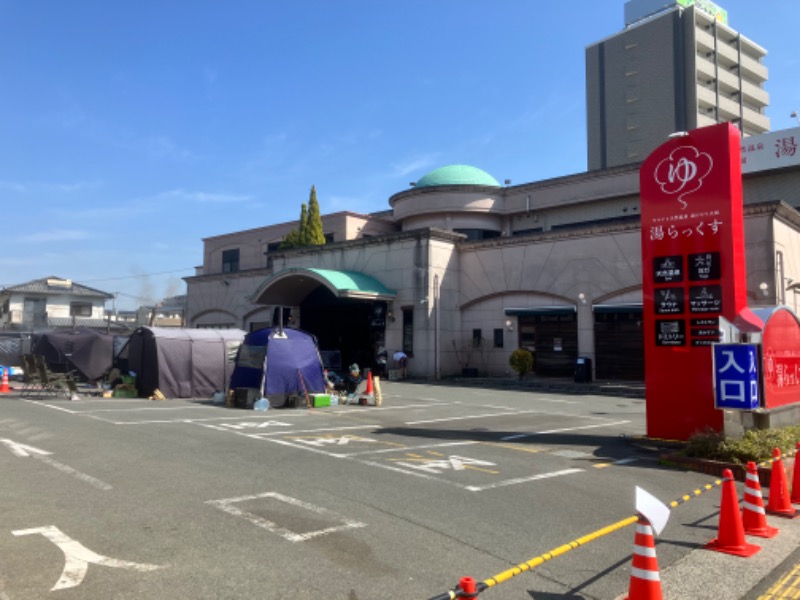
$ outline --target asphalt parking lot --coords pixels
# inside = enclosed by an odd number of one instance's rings
[[[644,433],[644,401],[640,398],[386,381],[382,405],[246,411],[212,404],[209,400],[69,399],[5,395],[0,403],[0,466],[4,477],[0,567],[2,600],[57,595],[72,598],[335,598],[362,600],[384,597],[429,598],[452,588],[463,575],[482,581],[635,514],[634,491],[638,485],[667,503],[714,481],[708,475],[661,466],[654,448],[636,442]],[[794,521],[779,520],[780,536],[762,543],[763,551],[747,560],[700,549],[717,534],[720,495],[718,486],[675,508],[656,547],[666,598],[747,598],[799,544],[800,532]],[[634,529],[625,526],[482,592],[484,598],[614,598],[627,591]]]

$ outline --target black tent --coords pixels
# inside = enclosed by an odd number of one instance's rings
[[[237,351],[245,335],[244,331],[236,329],[192,329],[140,327],[131,334],[127,347],[127,365],[129,370],[136,373],[137,390],[140,396],[149,397],[158,389],[165,397],[189,398],[194,397],[209,397],[217,391],[224,391],[233,369]]]
[[[77,370],[80,376],[88,381],[100,379],[112,368],[113,358],[113,336],[87,328],[75,328],[77,329],[47,331],[35,335],[31,351],[35,354],[43,355],[48,365],[55,370]]]

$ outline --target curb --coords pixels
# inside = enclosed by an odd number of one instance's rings
[[[666,466],[676,466],[721,478],[724,470],[730,468],[736,481],[743,482],[746,480],[746,465],[690,457],[686,457],[676,453],[666,453],[660,455],[659,461]],[[758,466],[759,481],[762,488],[768,488],[771,480],[771,467]],[[784,468],[791,472],[788,462],[784,459]]]

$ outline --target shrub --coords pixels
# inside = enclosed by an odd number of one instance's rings
[[[794,451],[797,443],[800,439],[800,426],[792,426],[787,428],[748,430],[741,439],[726,438],[722,433],[709,430],[691,436],[686,447],[683,452],[686,456],[733,463],[738,464],[744,464],[750,461],[761,462],[772,458],[773,449],[778,448],[783,455]]]
[[[528,372],[532,371],[533,365],[533,356],[531,352],[523,348],[518,348],[512,352],[509,361],[510,366],[518,375],[521,380]]]

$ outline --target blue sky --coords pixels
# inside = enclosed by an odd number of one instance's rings
[[[440,165],[471,164],[516,184],[580,172],[586,169],[584,48],[623,29],[623,0],[499,0],[141,0],[134,2],[99,0],[0,0],[0,283],[1,287],[55,274],[118,295],[117,308],[129,308],[186,290],[182,279],[202,263],[202,238],[295,219],[314,184],[323,213],[345,210],[368,212],[388,209],[388,198]],[[774,130],[798,125],[789,115],[800,108],[800,55],[797,42],[800,2],[794,0],[717,2],[728,11],[730,26],[768,49],[770,104],[768,112]]]

